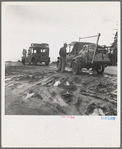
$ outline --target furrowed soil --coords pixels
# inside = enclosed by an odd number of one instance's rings
[[[56,64],[52,64],[48,66],[41,64],[36,66],[30,65],[22,65],[21,62],[6,62],[5,67],[5,114],[8,115],[86,115],[91,116],[96,115],[94,116],[105,115],[103,116],[112,115],[117,115],[117,76],[116,67],[115,70],[111,67],[106,70],[103,75],[98,75],[89,70],[85,70],[80,73],[80,75],[74,75],[69,70],[63,73],[59,72],[56,72]],[[115,73],[110,73],[113,71]]]

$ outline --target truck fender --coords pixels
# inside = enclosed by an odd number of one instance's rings
[[[72,59],[70,67],[72,67],[73,60],[74,61],[76,61],[78,65],[80,65],[82,60],[81,57],[76,57],[78,58],[74,58]]]

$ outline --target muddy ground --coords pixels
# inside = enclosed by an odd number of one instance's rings
[[[24,66],[19,62],[6,62],[5,67],[5,114],[8,115],[86,115],[91,115],[89,116],[98,115],[117,115],[117,72],[114,72],[118,69],[110,67],[106,70],[103,75],[97,75],[95,72],[83,70],[79,75],[73,75],[71,71],[67,71],[64,73],[56,73],[56,64],[52,64],[48,66],[41,64],[37,66],[29,65]]]

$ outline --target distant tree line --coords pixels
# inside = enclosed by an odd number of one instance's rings
[[[117,59],[118,45],[117,47],[118,41],[118,30],[115,34],[113,43],[112,44],[110,48],[109,57],[111,61],[112,65],[115,65],[113,66],[117,65]]]

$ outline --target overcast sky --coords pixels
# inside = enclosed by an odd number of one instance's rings
[[[13,61],[21,59],[22,53],[23,48],[28,49],[31,43],[48,43],[50,46],[50,56],[52,61],[56,60],[57,56],[58,56],[59,50],[63,45],[64,42],[70,43],[73,41],[78,41],[80,37],[96,35],[99,33],[101,33],[99,44],[102,45],[109,45],[112,43],[114,35],[112,35],[116,32],[115,28],[117,28],[116,24],[119,23],[120,7],[120,2],[8,2],[2,2],[2,44],[3,58],[6,60],[13,60]],[[92,42],[97,42],[95,38],[89,40]],[[89,41],[88,40],[83,40],[84,41]]]

